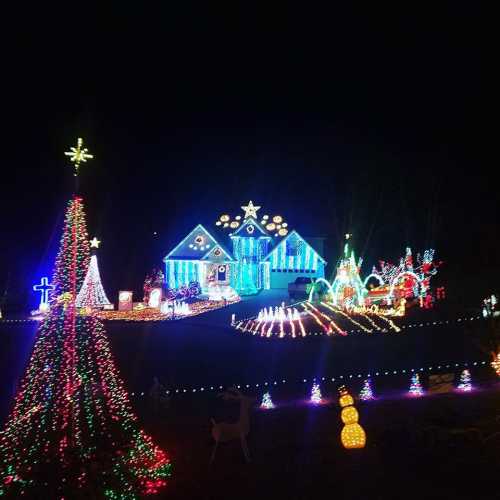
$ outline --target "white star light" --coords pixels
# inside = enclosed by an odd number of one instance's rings
[[[245,212],[245,219],[249,217],[257,218],[257,211],[262,207],[260,206],[254,206],[252,201],[250,200],[247,206],[241,206],[242,210],[246,211]]]
[[[90,247],[98,249],[101,242],[101,241],[95,237],[91,240],[90,241]]]

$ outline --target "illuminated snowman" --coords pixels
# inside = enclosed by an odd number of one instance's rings
[[[352,397],[344,386],[339,389],[340,393],[339,403],[342,409],[341,414],[341,418],[344,426],[341,432],[341,441],[344,447],[348,449],[364,448],[366,443],[366,434],[364,430],[358,422],[359,418],[358,410],[353,406],[354,402]]]

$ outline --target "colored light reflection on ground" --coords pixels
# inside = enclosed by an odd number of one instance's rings
[[[204,313],[222,308],[234,303],[239,302],[240,298],[238,297],[233,299],[224,301],[225,300],[218,301],[202,300],[189,303],[189,313],[185,314],[172,314],[172,312],[163,313],[160,309],[146,307],[129,311],[100,311],[97,316],[103,320],[120,321],[161,321],[176,320],[199,315]]]

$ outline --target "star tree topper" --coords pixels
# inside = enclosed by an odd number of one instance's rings
[[[98,249],[101,242],[101,241],[95,237],[91,240],[90,241],[90,247]]]
[[[241,206],[242,210],[246,211],[245,212],[245,219],[249,217],[257,218],[257,211],[262,207],[260,206],[254,206],[252,201],[250,200],[247,206]]]
[[[64,152],[65,155],[70,157],[70,161],[74,163],[75,170],[74,175],[78,177],[78,170],[80,166],[80,163],[85,163],[89,159],[93,159],[94,157],[93,155],[88,153],[88,149],[83,147],[83,139],[78,137],[77,142],[77,147],[70,147],[70,151]]]

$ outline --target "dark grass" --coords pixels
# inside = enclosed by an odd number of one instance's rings
[[[171,454],[174,465],[174,475],[163,498],[285,498],[302,499],[331,497],[355,499],[372,498],[382,499],[421,498],[497,498],[497,473],[500,462],[498,451],[500,437],[482,441],[500,430],[498,419],[500,398],[499,387],[464,395],[453,394],[427,397],[416,400],[401,398],[357,404],[361,422],[367,433],[367,447],[363,450],[343,450],[339,440],[341,428],[339,407],[334,403],[318,407],[291,404],[271,411],[254,410],[249,440],[252,462],[246,465],[238,442],[219,447],[215,463],[211,467],[208,462],[212,448],[207,406],[203,405],[195,412],[176,407],[175,400],[169,409],[156,416],[148,409],[144,414],[149,428]],[[235,417],[238,408],[227,409]]]
[[[426,385],[429,366],[489,359],[472,338],[468,329],[456,324],[409,329],[399,334],[357,334],[344,338],[262,339],[236,332],[228,327],[232,309],[228,308],[177,322],[149,323],[107,322],[106,326],[118,366],[129,390],[136,394],[131,400],[147,430],[172,456],[175,472],[163,498],[198,498],[202,499],[271,498],[303,499],[328,497],[356,499],[443,498],[497,498],[496,485],[500,440],[482,441],[484,437],[500,430],[496,417],[500,408],[500,391],[495,386],[468,394],[429,396],[416,400],[400,397],[400,393],[408,388],[410,374],[373,377],[374,388],[381,400],[358,405],[361,421],[367,432],[368,444],[365,450],[348,452],[339,445],[340,417],[335,395],[339,381],[322,383],[323,392],[330,402],[320,407],[312,407],[301,402],[309,396],[312,377],[354,375],[353,379],[344,379],[354,392],[359,391],[362,382],[357,373],[426,367],[422,378]],[[229,421],[237,418],[238,406],[217,398],[216,391],[174,394],[168,407],[158,412],[146,395],[156,374],[167,388],[188,388],[250,383],[258,404],[263,391],[256,383],[278,381],[271,393],[279,408],[269,412],[253,411],[249,444],[252,456],[252,464],[245,464],[238,442],[222,446],[212,468],[207,464],[211,451],[210,418]],[[13,397],[17,380],[22,374],[34,339],[36,324],[0,323],[0,387],[1,421],[5,416]],[[489,384],[492,371],[484,367],[471,369],[474,383]],[[249,301],[237,306],[241,315],[259,307]],[[452,434],[452,429],[475,428],[480,432]],[[440,372],[453,371],[458,374],[461,368],[446,369]],[[425,319],[432,321],[434,312]]]

